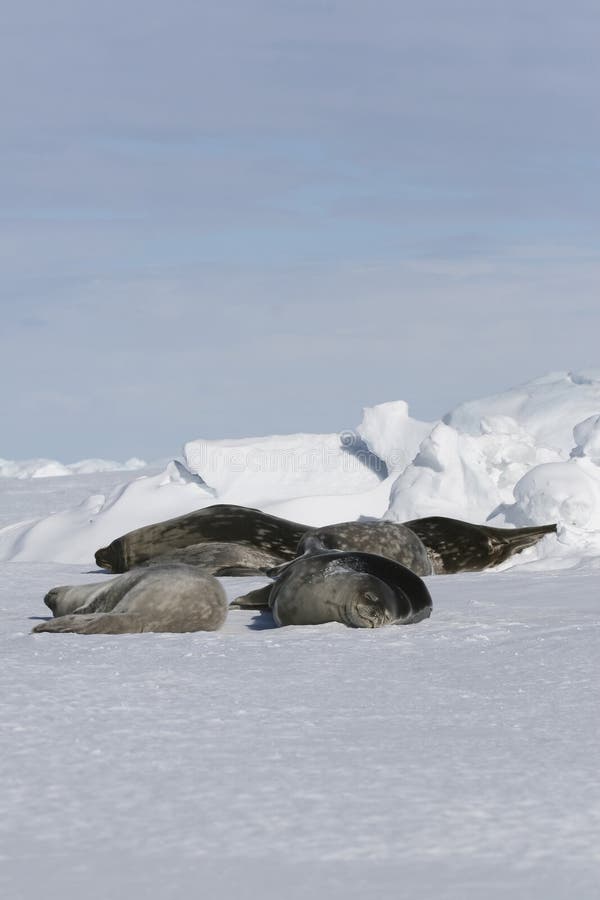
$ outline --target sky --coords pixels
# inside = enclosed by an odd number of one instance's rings
[[[503,390],[549,371],[598,366],[600,246],[600,13],[596,2],[424,0],[240,0],[106,1],[21,0],[4,8],[0,44],[0,378],[0,458],[158,457],[178,454],[183,440],[348,428],[360,422],[362,406],[404,398],[417,418],[435,419],[461,401]]]

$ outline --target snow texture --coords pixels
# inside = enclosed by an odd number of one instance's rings
[[[576,564],[582,552],[593,558],[600,550],[600,369],[578,373],[554,373],[493,397],[461,404],[441,421],[428,423],[411,418],[405,401],[388,402],[366,410],[355,431],[322,435],[300,434],[219,441],[198,439],[185,444],[183,462],[173,460],[160,472],[140,470],[136,480],[78,497],[78,505],[56,509],[49,515],[14,518],[0,532],[0,560],[92,563],[94,550],[133,528],[221,501],[251,506],[310,525],[320,525],[366,517],[383,517],[400,522],[429,515],[441,515],[502,526],[520,526],[558,522],[559,536],[542,542],[537,552],[545,567]],[[15,479],[7,478],[7,487],[14,491]]]
[[[47,611],[40,601],[49,585],[106,578],[64,565],[9,563],[0,565],[4,673],[2,783],[3,896],[23,900],[40,896],[70,898],[218,896],[280,898],[502,898],[542,896],[547,900],[596,897],[600,868],[600,787],[597,776],[600,627],[598,612],[600,573],[589,568],[553,575],[521,571],[431,578],[433,618],[417,625],[365,631],[335,625],[274,629],[268,616],[234,610],[221,633],[127,636],[29,635],[29,628]],[[259,580],[223,579],[231,598]]]
[[[0,821],[0,893],[11,900],[104,900],[123,897],[174,900],[189,896],[273,900],[409,897],[413,900],[504,900],[526,898],[596,900],[600,879],[600,783],[597,777],[600,629],[600,472],[598,429],[600,380],[590,373],[547,377],[488,401],[463,405],[439,423],[416,423],[402,402],[368,409],[354,435],[292,438],[292,459],[316,447],[314,461],[331,451],[331,469],[306,472],[248,472],[249,460],[286,451],[284,438],[202,443],[203,464],[196,465],[187,446],[185,464],[173,460],[164,470],[145,469],[125,485],[114,471],[41,478],[2,478],[2,530],[0,534],[0,637],[3,665]],[[108,578],[90,567],[92,550],[132,527],[214,502],[254,497],[264,508],[317,523],[369,514],[400,518],[435,513],[517,524],[558,519],[559,531],[492,572],[428,578],[434,605],[432,618],[416,625],[364,631],[337,625],[275,629],[270,615],[233,610],[220,633],[98,636],[30,634],[30,628],[49,613],[41,599],[51,586]],[[265,582],[260,579],[222,579],[230,599]],[[232,448],[243,453],[242,471],[227,471]]]

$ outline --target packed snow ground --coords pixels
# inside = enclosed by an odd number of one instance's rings
[[[418,900],[597,898],[600,879],[600,783],[597,777],[600,631],[600,508],[588,483],[597,484],[600,375],[551,375],[498,397],[461,406],[439,423],[415,423],[403,402],[368,409],[354,436],[301,436],[241,442],[191,442],[181,462],[122,484],[123,473],[106,472],[31,479],[1,478],[0,638],[4,663],[0,811],[0,892],[11,900],[142,897],[320,898],[409,897]],[[308,521],[385,514],[398,520],[435,511],[498,524],[558,520],[561,532],[518,557],[504,571],[429,578],[434,607],[431,619],[413,626],[359,632],[339,625],[274,629],[270,617],[234,610],[219,634],[102,636],[30,635],[30,628],[48,612],[41,598],[51,586],[107,578],[93,568],[90,550],[133,526],[215,501],[249,502]],[[263,582],[256,579],[223,579],[230,598]]]
[[[431,620],[412,626],[359,632],[339,625],[273,629],[268,617],[233,610],[223,631],[215,634],[110,636],[30,635],[29,630],[46,611],[40,600],[49,585],[98,579],[73,565],[7,563],[0,565],[4,677],[1,817],[5,897],[17,900],[37,897],[66,898],[295,897],[528,898],[596,898],[600,876],[600,783],[597,777],[600,633],[598,572],[476,574],[428,579],[435,605]],[[231,597],[247,586],[241,579],[225,579]]]

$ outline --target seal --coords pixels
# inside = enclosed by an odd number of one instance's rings
[[[35,627],[32,632],[71,632],[83,634],[124,634],[144,632],[175,632],[214,631],[221,627],[227,616],[228,605],[224,590],[216,579],[197,568],[179,563],[172,563],[133,570],[101,585],[91,584],[57,587],[48,592],[44,601],[57,617]]]
[[[427,549],[415,532],[403,525],[386,521],[364,521],[346,522],[308,530],[299,542],[297,551],[298,556],[304,554],[308,548],[320,545],[322,549],[334,549],[346,551],[358,551],[386,557],[405,566],[417,575],[424,576],[433,574],[433,568]]]
[[[412,624],[430,616],[432,607],[431,595],[422,579],[407,568],[387,558],[368,553],[328,550],[307,553],[283,567],[274,583],[237,599],[231,606],[244,609],[270,608],[277,625],[314,625],[329,622],[339,622],[356,628],[373,628],[391,624]]]
[[[348,522],[313,528],[250,508],[226,504],[217,504],[162,522],[140,528],[115,539],[95,554],[97,565],[115,573],[122,573],[153,560],[163,561],[170,558],[202,567],[211,574],[253,574],[264,572],[266,567],[286,562],[303,553],[308,539],[315,535],[327,549],[354,550],[385,556],[411,569],[420,575],[478,571],[495,566],[539,540],[545,534],[556,531],[556,524],[516,529],[493,528],[444,517],[432,517],[413,520],[402,524],[385,521]],[[200,545],[217,545],[212,553]],[[249,550],[233,549],[233,545]]]
[[[241,576],[263,574],[277,565],[281,562],[281,557],[262,549],[242,544],[219,542],[209,542],[190,545],[179,550],[174,550],[163,555],[151,558],[140,565],[147,566],[163,565],[170,562],[179,562],[199,568],[206,573],[215,576]]]
[[[95,555],[97,565],[115,573],[125,572],[155,557],[159,557],[194,544],[217,542],[235,543],[257,548],[276,556],[280,562],[294,558],[299,541],[307,530],[307,526],[264,513],[259,510],[228,504],[217,504],[159,523],[139,528],[113,540],[107,547],[99,549]]]
[[[435,574],[452,574],[460,572],[474,572],[497,566],[512,556],[537,543],[544,535],[556,532],[557,528],[556,524],[552,524],[514,529],[497,528],[470,523],[446,517],[429,517],[405,522],[404,526],[416,534],[426,547]]]

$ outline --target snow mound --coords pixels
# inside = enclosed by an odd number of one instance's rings
[[[247,505],[313,526],[365,517],[382,517],[399,522],[430,515],[443,515],[475,522],[511,527],[557,522],[558,532],[504,565],[529,564],[544,568],[563,567],[600,553],[600,369],[578,373],[553,373],[492,397],[461,404],[440,421],[428,423],[411,418],[406,401],[387,402],[364,410],[362,420],[355,430],[338,434],[298,434],[230,440],[195,440],[185,444],[185,464],[173,461],[161,475],[138,478],[106,495],[97,493],[79,506],[33,522],[19,523],[0,530],[0,558],[90,563],[95,549],[131,529],[217,502]],[[38,464],[12,464],[28,476],[57,473],[50,461],[34,461]],[[106,471],[103,461],[93,460],[67,467],[69,471]]]
[[[380,404],[364,410],[362,421],[356,431],[371,452],[379,459],[384,462],[389,473],[401,473],[414,458],[422,441],[431,432],[432,424],[411,418],[408,413],[408,405],[404,400]]]
[[[481,433],[482,418],[492,416],[509,416],[534,438],[536,445],[550,448],[567,457],[572,445],[572,438],[575,425],[588,417],[600,413],[600,369],[591,369],[579,373],[569,372],[551,373],[501,394],[461,404],[444,417],[444,422],[460,431],[475,434]]]
[[[101,494],[93,495],[76,507],[43,518],[33,522],[23,522],[0,530],[0,558],[16,561],[44,561],[92,563],[95,549],[108,543],[116,536],[147,524],[186,513],[214,502],[214,496],[198,478],[189,472],[176,460],[169,464],[164,472],[154,476],[143,476],[117,488],[108,496]]]
[[[204,482],[212,488],[222,501],[251,505],[256,505],[298,497],[356,493],[369,490],[379,484],[382,476],[377,470],[378,460],[372,460],[371,455],[352,432],[341,434],[299,434],[231,440],[194,440],[184,445],[184,458],[189,471],[200,476]]]
[[[64,464],[59,461],[41,458],[23,461],[16,461],[0,458],[0,477],[23,479],[32,478],[60,477],[76,474],[90,474],[115,471],[132,471],[144,468],[148,464],[139,458],[133,457],[123,463],[110,460],[98,459],[88,459],[70,464]]]
[[[495,516],[499,507],[512,501],[514,484],[530,469],[540,463],[559,458],[557,454],[542,447],[537,447],[532,436],[508,416],[483,417],[479,436],[462,432],[442,422],[436,424],[422,443],[413,461],[398,477],[392,485],[386,518],[399,522],[430,515],[443,515],[475,522],[483,522]]]

